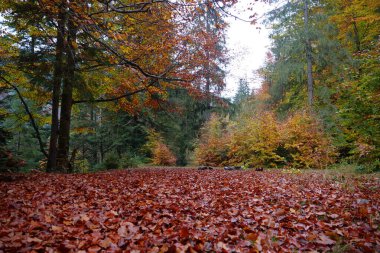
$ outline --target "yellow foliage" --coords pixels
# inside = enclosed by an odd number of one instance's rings
[[[215,166],[228,165],[265,166],[269,167],[286,166],[298,168],[311,168],[320,169],[325,167],[335,161],[336,153],[331,141],[325,133],[319,121],[311,114],[302,111],[296,113],[290,117],[283,123],[276,120],[274,113],[269,111],[261,111],[249,116],[245,115],[234,122],[228,121],[214,114],[201,130],[201,133],[195,153],[197,164]]]
[[[154,149],[153,150],[153,155],[152,162],[154,165],[171,166],[175,165],[176,163],[176,159],[174,155],[167,146],[163,143],[159,141],[156,144]]]
[[[336,155],[335,149],[327,135],[324,132],[321,124],[314,115],[305,111],[301,111],[296,113],[287,119],[281,126],[281,146],[284,150],[284,155],[286,158],[288,163],[295,167],[306,168],[312,168],[321,169],[334,162]]]
[[[275,153],[280,140],[279,131],[279,126],[276,120],[275,115],[271,112],[264,112],[254,116],[239,120],[236,127],[233,132],[230,144],[229,157],[230,157],[229,162],[235,164],[245,164],[249,166],[270,166],[272,167],[281,162],[283,159]]]
[[[218,166],[223,165],[226,160],[227,162],[227,157],[229,149],[228,144],[230,140],[229,135],[227,131],[229,120],[218,116],[216,114],[212,114],[209,120],[202,128],[200,137],[198,141],[197,146],[195,150],[196,163],[209,166]]]
[[[176,164],[176,157],[163,141],[163,139],[161,135],[157,132],[152,129],[148,131],[148,140],[144,147],[151,155],[151,159],[153,164],[155,165],[162,166],[171,166]]]

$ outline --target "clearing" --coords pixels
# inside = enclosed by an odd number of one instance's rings
[[[0,252],[57,252],[97,251],[118,252],[216,252],[299,251],[370,252],[380,252],[380,183],[378,178],[358,177],[330,177],[320,173],[285,174],[278,171],[226,171],[222,170],[200,171],[193,169],[175,169],[155,168],[148,169],[122,170],[91,174],[74,174],[68,175],[39,173],[21,176],[10,182],[0,182]]]

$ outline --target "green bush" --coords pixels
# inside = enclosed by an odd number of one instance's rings
[[[128,168],[137,167],[145,163],[146,163],[146,158],[138,155],[129,153],[124,153],[126,154],[123,154],[121,159],[120,160],[120,167],[123,168]]]
[[[84,173],[88,173],[90,168],[90,164],[87,159],[83,158],[85,159],[78,159],[74,161],[74,170],[75,172]]]
[[[107,154],[104,160],[102,165],[104,169],[110,170],[111,169],[118,169],[120,165],[120,159],[117,155],[113,153],[108,153],[110,154]]]
[[[355,172],[360,173],[370,173],[379,172],[380,170],[380,160],[376,160],[372,163],[364,164],[358,164],[355,168]]]

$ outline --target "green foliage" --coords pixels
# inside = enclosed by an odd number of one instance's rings
[[[360,173],[364,173],[366,174],[378,172],[380,171],[380,160],[376,160],[371,163],[364,164],[360,164],[356,165],[355,170],[355,172]]]
[[[239,105],[251,95],[251,90],[250,92],[249,84],[246,78],[241,78],[239,79],[238,88],[234,97],[234,104],[235,104]]]
[[[148,162],[147,158],[140,155],[138,155],[130,153],[123,153],[120,160],[120,167],[123,168],[131,168],[138,167],[144,164],[148,163]]]
[[[113,169],[118,169],[120,166],[120,158],[114,153],[108,153],[105,158],[102,164],[102,166],[103,168],[108,170]]]
[[[367,168],[380,158],[380,104],[379,94],[380,70],[379,52],[380,45],[378,40],[380,20],[380,2],[375,0],[353,1],[309,0],[309,19],[308,24],[304,24],[304,1],[288,1],[280,5],[267,15],[267,23],[271,25],[273,30],[271,36],[273,46],[269,55],[266,67],[262,70],[265,80],[265,85],[270,96],[266,100],[283,120],[295,112],[304,110],[307,96],[306,91],[306,75],[305,38],[309,38],[311,43],[312,59],[315,97],[313,111],[316,118],[320,119],[319,125],[324,129],[326,136],[331,136],[329,144],[335,147],[326,152],[332,154],[336,151],[338,161],[349,159]],[[306,161],[304,153],[296,155],[299,151],[299,145],[288,138],[277,150],[278,154],[294,162],[299,159]],[[307,154],[313,152],[310,143],[310,148],[302,148]],[[299,163],[299,166],[310,166],[308,164]],[[321,165],[315,164],[311,167],[321,167]],[[316,156],[324,156],[316,151]],[[326,164],[333,162],[329,160]],[[327,143],[322,145],[327,147]]]
[[[87,159],[83,158],[85,159],[76,159],[74,162],[74,172],[84,173],[88,173],[90,170],[90,164]]]

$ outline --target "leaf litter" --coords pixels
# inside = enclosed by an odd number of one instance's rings
[[[222,170],[202,171],[191,169],[174,169],[156,168],[134,170],[114,171],[91,174],[32,174],[17,181],[0,183],[0,252],[166,252],[290,252],[294,251],[325,252],[343,249],[347,252],[380,252],[380,184],[378,178],[353,178],[346,182],[350,187],[311,173],[293,175],[274,171],[259,172],[251,171],[226,171]]]

